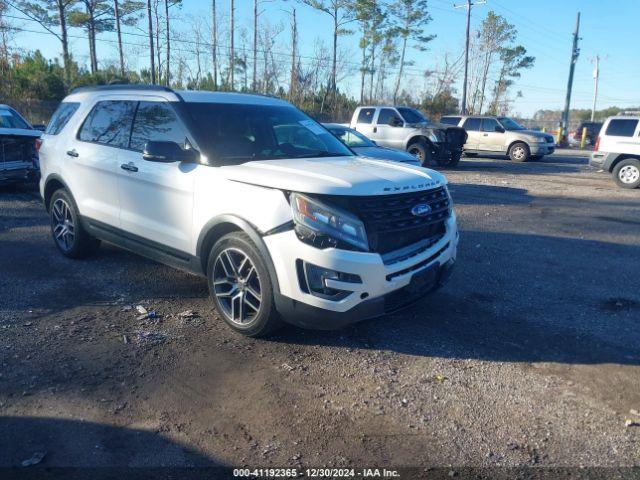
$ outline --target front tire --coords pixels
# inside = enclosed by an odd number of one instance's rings
[[[509,150],[509,158],[514,162],[520,163],[529,160],[530,156],[530,150],[527,144],[522,142],[515,142]]]
[[[411,154],[417,158],[420,162],[422,166],[428,166],[431,162],[431,151],[428,144],[422,140],[421,141],[417,141],[411,144],[407,148],[407,152]]]
[[[640,187],[640,160],[632,158],[621,160],[615,167],[612,172],[615,183],[622,188],[631,189]]]
[[[77,259],[86,257],[92,254],[98,247],[100,242],[89,234],[83,227],[80,220],[80,216],[76,205],[70,194],[65,189],[60,189],[53,193],[50,202],[50,210],[51,230],[53,239],[60,252],[67,257]]]
[[[219,239],[212,248],[208,259],[207,274],[210,293],[218,312],[232,329],[246,336],[255,337],[265,336],[281,326],[281,322],[275,309],[272,282],[264,259],[248,235],[241,232],[233,232]]]

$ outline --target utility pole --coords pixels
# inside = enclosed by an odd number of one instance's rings
[[[591,122],[594,122],[596,107],[597,97],[598,93],[599,71],[599,62],[600,58],[599,55],[596,55],[595,60],[595,67],[593,72],[594,84],[594,93],[592,109],[591,116]]]
[[[151,83],[154,84],[156,83],[156,75],[154,57],[153,26],[151,8],[151,0],[147,0],[147,7],[148,27],[149,43],[150,63]]]
[[[570,102],[571,98],[573,80],[575,65],[579,55],[578,42],[579,36],[580,12],[577,12],[576,24],[573,36],[573,42],[571,55],[571,59],[565,104],[561,125],[561,140],[565,138],[568,130]]]
[[[461,109],[460,113],[463,115],[467,113],[467,109],[466,105],[467,101],[468,66],[469,47],[470,39],[470,28],[471,10],[474,5],[486,4],[486,0],[473,2],[471,0],[467,0],[467,3],[462,5],[454,5],[454,8],[467,8],[466,36],[465,49],[465,61],[463,89]]]

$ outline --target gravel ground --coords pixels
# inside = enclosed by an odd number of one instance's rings
[[[455,468],[468,467],[619,467],[640,465],[640,426],[624,426],[628,420],[640,422],[640,380],[640,192],[617,189],[608,175],[592,171],[584,158],[566,152],[534,163],[514,164],[500,158],[463,159],[458,170],[447,172],[462,232],[456,272],[446,287],[402,313],[331,332],[307,331],[291,327],[266,340],[246,339],[225,328],[209,301],[205,281],[104,244],[97,256],[81,262],[59,256],[49,235],[48,221],[35,191],[17,187],[0,189],[0,466],[16,466],[37,452],[46,453],[40,465],[81,467],[226,465],[237,466],[411,466]],[[157,318],[139,320],[138,305],[157,313]]]

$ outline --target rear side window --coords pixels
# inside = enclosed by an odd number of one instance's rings
[[[131,101],[101,101],[96,104],[85,120],[79,133],[79,139],[83,141],[97,143],[114,147],[127,148],[129,141],[129,136],[137,102]]]
[[[377,123],[379,125],[387,125],[392,118],[400,118],[398,114],[397,114],[395,110],[386,108],[382,108],[378,116]]]
[[[66,103],[61,103],[52,116],[46,128],[44,133],[50,135],[56,135],[60,133],[77,110],[80,104],[76,102],[68,102]]]
[[[375,109],[371,108],[365,108],[361,109],[358,116],[357,123],[362,124],[371,124],[372,122],[375,111]]]
[[[638,119],[612,119],[606,129],[606,135],[617,136],[632,137],[638,124]]]
[[[455,125],[457,126],[461,118],[462,117],[443,117],[440,119],[440,123],[446,124],[449,125]]]
[[[149,102],[141,101],[139,105],[131,133],[130,148],[137,151],[143,151],[145,144],[149,141],[172,141],[184,147],[186,136],[186,131],[173,110],[167,103],[157,102]]]
[[[468,131],[479,131],[480,129],[481,119],[479,118],[469,118],[463,123],[463,128]]]
[[[499,126],[498,122],[494,119],[493,119],[486,118],[482,120],[482,131],[485,132],[496,132],[495,128]]]

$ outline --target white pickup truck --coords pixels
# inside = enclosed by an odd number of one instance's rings
[[[403,106],[362,106],[356,108],[351,120],[350,127],[360,132],[381,146],[405,150],[417,157],[424,167],[434,163],[442,167],[448,166],[453,167],[459,163],[463,146],[466,141],[467,135],[464,129],[459,127],[431,123],[422,113],[415,109]]]

